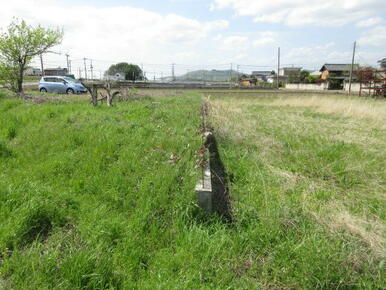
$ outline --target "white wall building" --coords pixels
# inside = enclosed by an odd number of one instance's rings
[[[106,75],[105,79],[111,81],[124,81],[125,79],[125,74],[120,72],[119,72],[112,75]]]

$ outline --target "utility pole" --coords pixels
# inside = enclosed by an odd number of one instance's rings
[[[231,63],[230,66],[230,83],[232,80],[232,75],[233,67],[233,63]]]
[[[70,59],[69,62],[69,71],[71,75],[72,67],[72,63]]]
[[[279,79],[280,63],[280,47],[278,47],[278,59],[277,74],[277,89],[279,89]]]
[[[91,80],[93,80],[93,68],[92,59],[90,59],[90,64],[91,76]]]
[[[66,56],[67,70],[68,74],[70,74],[71,73],[69,59],[69,54],[68,53],[64,55]]]
[[[349,88],[349,93],[351,93],[351,87],[352,83],[353,71],[355,59],[356,45],[356,41],[355,41],[353,46],[353,50],[352,61],[350,71]]]
[[[84,64],[85,74],[85,78],[87,81],[87,71],[86,62],[86,58],[82,59],[84,60]]]
[[[175,65],[176,64],[172,63],[172,80],[175,81]]]
[[[79,80],[81,77],[82,79],[81,70],[78,66],[78,76]]]
[[[43,56],[44,55],[40,54],[40,58],[41,70],[41,76],[44,76],[44,69],[43,60]]]

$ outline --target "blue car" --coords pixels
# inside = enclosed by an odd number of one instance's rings
[[[77,80],[70,77],[62,76],[45,76],[41,78],[39,85],[39,91],[42,92],[58,93],[69,94],[73,94],[86,93],[87,89]]]

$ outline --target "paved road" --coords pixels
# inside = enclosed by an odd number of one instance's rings
[[[38,86],[39,84],[39,82],[25,82],[24,81],[23,86]],[[0,84],[0,88],[2,88],[5,86],[1,85]]]
[[[23,86],[31,86],[35,85],[38,86],[39,84],[39,82],[25,82],[24,81]]]

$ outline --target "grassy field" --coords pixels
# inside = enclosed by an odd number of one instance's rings
[[[194,187],[199,176],[196,166],[196,151],[201,147],[199,110],[203,93],[168,91],[140,91],[137,99],[116,103],[111,109],[103,105],[94,109],[84,97],[47,96],[55,101],[27,102],[7,97],[0,91],[0,289],[240,289],[385,288],[385,248],[386,134],[386,102],[338,96],[284,95],[265,93],[237,96],[218,94],[210,96],[211,116],[222,159],[229,176],[234,223],[226,223],[218,216],[206,217],[196,205]],[[30,94],[39,100],[39,93]]]
[[[318,95],[275,94],[266,93],[258,96],[252,94],[235,97],[225,97],[221,94],[211,95],[212,119],[219,140],[220,150],[232,180],[231,194],[233,198],[233,206],[238,225],[244,229],[240,235],[246,237],[245,272],[270,286],[288,288],[347,288],[356,287],[373,289],[385,287],[384,265],[386,256],[385,240],[386,236],[385,222],[386,216],[386,104],[385,100],[361,99],[357,97]]]

